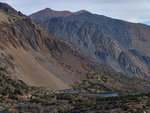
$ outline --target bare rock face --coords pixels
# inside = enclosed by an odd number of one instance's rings
[[[126,74],[130,75],[143,76],[148,75],[149,77],[150,71],[149,72],[150,66],[150,50],[149,52],[150,44],[150,27],[145,25],[129,23],[124,21],[112,19],[104,16],[92,14],[88,12],[84,12],[76,15],[74,14],[70,16],[64,18],[64,17],[51,18],[41,22],[39,21],[35,21],[38,23],[53,35],[57,38],[63,39],[73,43],[80,47],[83,50],[90,56],[100,62],[106,64],[110,66],[117,71]],[[33,14],[31,17],[34,16]]]

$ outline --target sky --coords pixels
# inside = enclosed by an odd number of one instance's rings
[[[78,11],[83,9],[95,14],[103,15],[114,18],[119,19],[125,20],[131,22],[138,23],[142,23],[150,25],[150,0],[0,0],[0,2],[4,2],[7,3],[17,10],[22,12],[27,15],[29,15],[33,13],[46,8],[50,8],[54,10],[61,11],[68,10],[74,12]]]

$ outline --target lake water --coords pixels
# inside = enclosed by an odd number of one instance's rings
[[[99,93],[91,94],[89,95],[96,96],[108,97],[112,97],[119,96],[119,93],[113,92],[114,93],[110,92],[112,93],[109,92],[107,93]]]
[[[64,93],[70,93],[74,94],[79,93],[83,93],[87,91],[83,90],[70,90],[68,91],[61,91]]]
[[[94,96],[99,96],[108,97],[112,97],[119,96],[119,93],[115,92],[108,92],[104,93],[90,93],[87,95]],[[73,94],[80,93],[86,93],[86,91],[84,90],[71,90],[69,91],[63,91],[63,93],[69,93]]]
[[[62,93],[66,93],[77,94],[77,93],[84,94],[88,94],[90,96],[96,96],[109,97],[115,97],[120,95],[122,93],[116,92],[112,92],[98,93],[88,93],[87,91],[83,90],[70,90],[66,91],[62,91]],[[131,92],[126,94],[133,95],[138,95],[141,93],[137,92]]]

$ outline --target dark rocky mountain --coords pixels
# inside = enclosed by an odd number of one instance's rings
[[[32,17],[35,15],[31,15],[32,19],[34,20],[48,31],[53,35],[58,38],[69,41],[70,42],[75,44],[81,48],[83,50],[90,56],[100,62],[104,64],[106,64],[110,66],[117,71],[126,74],[130,75],[143,76],[149,76],[150,72],[150,49],[149,51],[150,45],[150,27],[146,25],[141,24],[137,24],[131,23],[124,21],[110,18],[100,15],[93,14],[88,12],[84,12],[79,14],[65,17],[57,17],[40,21],[36,21],[36,19],[41,19],[35,17],[35,19]]]

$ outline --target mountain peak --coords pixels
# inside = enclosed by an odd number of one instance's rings
[[[51,10],[53,9],[47,8],[43,9],[46,10]]]
[[[46,11],[44,12],[51,11],[55,11],[49,8],[46,8],[40,11]]]
[[[78,14],[88,12],[87,10],[81,10],[77,12],[75,13]]]

